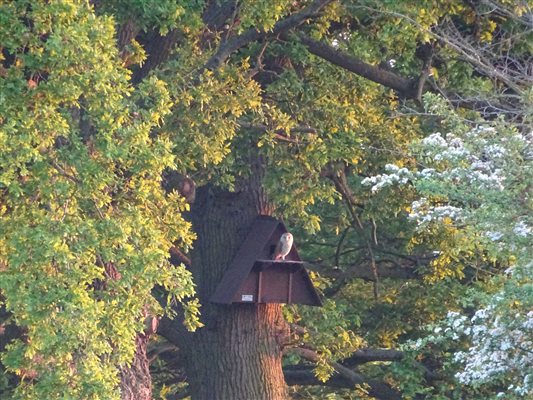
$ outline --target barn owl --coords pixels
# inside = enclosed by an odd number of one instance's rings
[[[274,252],[274,260],[285,260],[285,258],[289,253],[292,247],[293,242],[293,238],[292,234],[287,232],[287,233],[282,234],[282,235],[278,243]]]

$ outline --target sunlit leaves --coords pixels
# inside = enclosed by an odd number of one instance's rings
[[[101,9],[107,12],[112,13],[122,20],[130,19],[142,29],[147,29],[156,28],[162,35],[166,34],[173,29],[179,29],[185,32],[199,29],[201,22],[199,12],[204,4],[203,0],[161,0],[109,1],[107,0],[102,2]]]
[[[151,137],[151,133],[169,112],[171,103],[166,84],[156,79],[149,79],[132,95],[128,71],[123,68],[116,49],[114,23],[110,17],[96,17],[87,3],[74,1],[32,2],[31,8],[22,0],[3,7],[0,13],[8,26],[21,30],[12,37],[22,37],[26,43],[2,40],[6,53],[14,59],[0,78],[2,113],[0,124],[2,147],[0,154],[0,202],[2,209],[0,248],[0,287],[7,311],[13,314],[14,322],[26,331],[25,337],[13,343],[2,357],[3,365],[24,378],[14,396],[33,399],[62,397],[104,399],[118,398],[118,367],[131,362],[135,348],[134,337],[142,331],[146,307],[156,314],[163,313],[150,292],[156,284],[167,288],[172,298],[182,301],[195,294],[190,273],[182,268],[173,268],[168,261],[168,249],[176,242],[189,247],[194,237],[180,213],[187,207],[181,198],[163,193],[160,182],[163,169],[175,165],[168,139]],[[188,328],[193,329],[199,325],[197,304],[193,301],[188,308]],[[32,21],[32,30],[23,31],[28,21]]]

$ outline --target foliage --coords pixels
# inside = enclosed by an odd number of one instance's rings
[[[313,347],[318,352],[319,356],[314,372],[317,378],[321,381],[326,382],[334,372],[331,362],[348,357],[352,353],[360,348],[365,344],[363,339],[354,333],[354,328],[358,326],[357,316],[353,316],[349,319],[346,318],[346,306],[342,304],[337,304],[333,301],[326,301],[323,308],[304,309],[292,310],[287,315],[287,320],[293,323],[297,323],[305,328],[303,334],[298,335],[297,338],[304,341],[307,345]]]
[[[361,348],[403,348],[403,360],[361,363],[351,369],[400,391],[405,398],[488,398],[509,387],[510,395],[526,396],[531,384],[524,367],[530,353],[513,350],[515,345],[532,339],[514,332],[530,325],[531,285],[531,152],[529,135],[533,94],[526,74],[531,51],[530,2],[439,0],[420,2],[380,0],[332,1],[293,29],[273,34],[276,24],[295,16],[317,1],[246,1],[232,2],[214,1],[150,0],[85,2],[76,0],[32,1],[19,0],[0,4],[0,218],[0,290],[12,320],[25,331],[2,356],[2,365],[21,378],[16,394],[19,398],[117,398],[118,370],[132,360],[135,334],[142,333],[144,317],[169,311],[178,299],[184,303],[187,329],[201,325],[191,275],[184,267],[171,267],[166,255],[173,244],[187,253],[195,236],[184,216],[190,206],[175,192],[167,194],[161,189],[162,172],[170,168],[193,178],[198,186],[211,184],[238,192],[249,177],[260,174],[274,213],[291,227],[304,260],[310,260],[314,281],[327,299],[323,309],[286,308],[286,318],[303,329],[296,341],[319,354],[314,373],[327,384],[335,363],[341,363]],[[426,93],[424,110],[414,93],[394,90],[315,53],[301,39],[303,34],[358,62],[410,81],[410,87],[448,95],[446,101]],[[182,372],[159,356],[152,369],[161,374],[161,396],[186,386]],[[354,398],[353,389],[298,388],[294,391],[311,398]],[[214,68],[205,67],[230,44],[257,33],[261,38],[236,48]],[[157,285],[169,292],[168,309],[163,311],[151,295]],[[477,368],[498,356],[508,363],[480,373]],[[129,29],[133,37],[121,44],[116,38]],[[261,173],[250,167],[251,160],[261,160]],[[286,364],[307,362],[289,355]]]
[[[166,34],[172,29],[178,28],[186,33],[197,30],[201,27],[201,20],[198,15],[201,10],[204,2],[200,0],[183,0],[179,1],[169,0],[142,0],[128,1],[120,0],[118,1],[103,1],[100,11],[107,14],[111,14],[123,21],[135,21],[139,29],[147,30],[151,28],[156,28],[162,34]]]
[[[418,170],[410,170],[392,165],[388,167],[389,173],[365,179],[362,184],[372,185],[371,191],[375,192],[391,185],[411,183],[422,198],[413,202],[409,217],[417,222],[419,230],[427,229],[428,225],[439,224],[454,227],[461,234],[464,251],[482,251],[485,262],[509,266],[504,274],[492,278],[501,290],[467,305],[478,310],[468,316],[450,311],[442,327],[434,328],[434,334],[416,343],[419,348],[437,343],[441,345],[447,341],[454,343],[449,350],[455,352],[451,360],[464,368],[455,375],[460,383],[476,387],[505,385],[506,390],[498,394],[498,398],[528,397],[532,393],[531,370],[533,363],[529,349],[533,339],[530,334],[531,308],[533,304],[531,274],[532,260],[531,236],[532,214],[531,191],[528,183],[533,179],[533,168],[530,138],[502,121],[495,121],[492,126],[482,125],[471,128],[446,107],[440,99],[428,96],[426,100],[430,111],[444,118],[443,126],[451,130],[445,135],[434,133],[414,145],[413,152],[420,166]],[[456,342],[461,338],[469,341],[461,346]]]
[[[176,240],[190,246],[193,236],[189,224],[180,215],[188,206],[175,194],[165,195],[160,184],[162,169],[175,165],[170,143],[164,135],[156,138],[149,135],[169,112],[171,104],[166,84],[156,79],[149,79],[133,91],[128,81],[130,73],[123,68],[115,45],[113,20],[106,16],[96,16],[88,3],[75,1],[41,2],[16,1],[2,4],[0,11],[3,26],[0,41],[9,64],[0,78],[0,148],[0,288],[6,309],[12,313],[14,322],[24,330],[24,337],[12,342],[1,359],[5,367],[23,378],[13,398],[117,398],[118,367],[127,365],[133,357],[135,335],[144,330],[143,321],[147,314],[161,314],[162,310],[150,293],[155,284],[165,287],[171,296],[181,301],[195,294],[191,276],[184,268],[172,268],[167,259],[168,250]],[[191,303],[192,322],[198,312],[197,304]]]

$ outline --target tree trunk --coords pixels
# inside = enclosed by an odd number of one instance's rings
[[[186,370],[193,400],[283,400],[288,396],[281,365],[282,349],[287,330],[279,304],[244,304],[224,306],[211,304],[209,299],[248,232],[256,216],[262,211],[258,191],[251,190],[232,193],[208,186],[199,189],[191,215],[193,227],[198,236],[192,256],[192,268],[202,306],[202,319],[205,326],[193,334],[185,334],[180,348],[185,352],[187,364]]]
[[[152,400],[152,393],[151,376],[149,370],[149,364],[146,351],[149,335],[142,334],[138,334],[136,338],[136,349],[134,359],[129,367],[125,367],[121,369],[121,378],[120,387],[122,400]]]

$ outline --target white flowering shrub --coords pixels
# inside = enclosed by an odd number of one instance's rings
[[[449,316],[452,328],[459,334],[467,334],[471,340],[471,346],[468,350],[455,353],[455,360],[464,365],[464,370],[455,375],[461,383],[469,385],[490,384],[501,381],[506,382],[511,374],[511,383],[507,385],[506,391],[499,392],[499,397],[513,397],[524,396],[533,394],[533,310],[526,313],[514,312],[510,309],[505,315],[500,315],[501,308],[496,302],[485,308],[477,311],[470,320],[458,315]]]
[[[454,130],[446,134],[434,133],[412,146],[412,152],[409,156],[415,158],[418,168],[410,169],[389,164],[385,166],[386,173],[363,179],[362,184],[370,187],[373,194],[386,188],[401,185],[412,185],[421,196],[411,204],[409,217],[423,229],[431,222],[441,222],[445,219],[462,227],[468,226],[475,230],[475,239],[484,242],[501,242],[513,253],[530,244],[533,224],[533,216],[530,211],[532,207],[533,157],[533,149],[532,144],[533,132],[521,133],[497,121],[493,126],[480,125],[469,129],[464,125],[454,126]],[[502,251],[502,246],[488,246],[498,251]],[[439,109],[432,105],[431,110]]]
[[[493,398],[509,399],[530,398],[533,392],[533,310],[519,312],[523,309],[512,304],[509,297],[498,294],[489,305],[476,311],[472,316],[466,316],[457,312],[449,312],[446,319],[436,326],[429,327],[430,333],[425,337],[407,345],[408,350],[422,353],[427,350],[435,351],[435,346],[440,346],[452,354],[448,367],[456,370],[455,377],[459,384],[472,386],[476,388],[485,388],[485,396],[491,392]]]
[[[444,224],[454,226],[470,243],[474,242],[495,262],[503,259],[512,266],[493,278],[490,285],[501,288],[491,295],[480,296],[468,307],[477,307],[477,311],[449,314],[447,319],[426,338],[417,342],[417,349],[444,343],[451,354],[450,365],[456,366],[455,377],[458,383],[476,388],[490,387],[491,397],[508,399],[533,398],[533,237],[533,132],[516,129],[501,121],[470,126],[448,110],[444,103],[434,96],[426,96],[429,111],[447,116],[442,125],[450,130],[446,134],[434,133],[414,144],[409,155],[415,161],[416,169],[387,165],[383,174],[364,179],[362,183],[374,193],[407,185],[411,186],[420,197],[410,205],[409,216],[422,232],[432,225]]]

